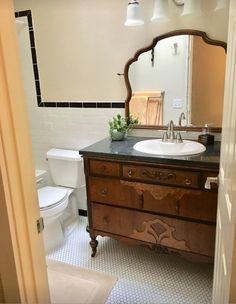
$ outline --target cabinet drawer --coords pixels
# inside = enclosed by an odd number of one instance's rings
[[[141,166],[127,165],[123,165],[122,172],[124,178],[146,181],[151,181],[155,183],[170,185],[182,186],[190,188],[200,188],[199,180],[200,174],[197,172],[191,172],[179,170],[153,168],[149,166]]]
[[[93,203],[92,204],[92,215],[93,229],[118,235],[155,244],[177,249],[183,251],[196,253],[212,257],[214,254],[215,232],[215,225],[208,225],[159,216],[158,215],[114,207]]]
[[[115,163],[107,161],[91,160],[90,159],[89,166],[90,174],[93,175],[98,175],[111,176],[118,177],[120,174],[120,167],[119,163]]]
[[[115,205],[138,209],[142,207],[143,202],[142,201],[142,196],[138,195],[138,193],[132,188],[128,186],[123,185],[120,180],[116,179],[101,178],[95,177],[89,177],[89,190],[90,200],[96,202],[104,203],[106,204]]]
[[[178,215],[178,209],[176,203],[178,198],[174,195],[169,194],[175,192],[175,188],[172,188],[163,186],[132,182],[121,180],[103,178],[89,177],[89,192],[91,201],[96,202],[117,206],[119,206],[136,209],[172,215]]]
[[[141,211],[147,211],[164,214],[184,217],[198,220],[207,221],[215,223],[216,219],[217,199],[217,193],[197,190],[149,184],[134,182],[123,180],[94,177],[89,177],[89,193],[91,201],[98,202],[111,205],[137,209]]]

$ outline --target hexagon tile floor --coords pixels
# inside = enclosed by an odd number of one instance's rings
[[[179,257],[170,255],[164,255],[136,246],[129,246],[114,240],[107,237],[98,237],[99,244],[97,254],[95,258],[91,258],[91,249],[89,243],[89,236],[86,231],[87,217],[80,217],[79,221],[62,246],[48,255],[49,259],[55,260],[109,274],[116,276],[118,280],[111,293],[106,304],[206,304],[211,303],[212,282],[213,274],[213,265],[193,263],[187,261]]]

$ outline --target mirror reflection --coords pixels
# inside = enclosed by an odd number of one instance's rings
[[[167,125],[172,118],[175,125],[190,126],[201,126],[206,124],[210,124],[214,127],[221,127],[222,118],[224,87],[225,65],[226,57],[225,50],[222,46],[209,44],[205,42],[201,36],[189,35],[177,35],[159,40],[155,46],[147,51],[143,52],[139,55],[138,60],[133,62],[129,67],[128,78],[131,86],[132,94],[129,103],[129,113],[134,116],[139,118],[140,125],[160,126]]]

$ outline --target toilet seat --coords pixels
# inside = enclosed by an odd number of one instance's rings
[[[67,199],[68,199],[68,191],[65,189],[64,189],[57,187],[45,186],[47,187],[45,187],[38,189],[38,195],[40,210],[47,210],[51,208],[53,208],[62,203]]]

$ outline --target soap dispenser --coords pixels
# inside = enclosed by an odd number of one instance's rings
[[[205,124],[204,129],[203,127],[203,132],[202,134],[198,136],[198,142],[199,142],[205,145],[213,145],[214,143],[214,135],[210,134],[210,131],[209,124]]]

